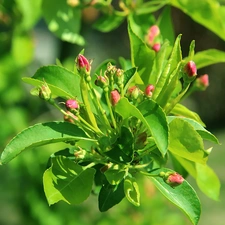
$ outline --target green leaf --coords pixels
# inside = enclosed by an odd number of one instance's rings
[[[225,24],[224,19],[225,11],[225,7],[219,4],[218,1],[212,0],[203,0],[199,1],[187,0],[186,1],[180,0],[170,0],[170,4],[175,7],[179,8],[181,10],[189,16],[195,21],[199,23],[216,34],[222,39],[225,40]]]
[[[28,128],[27,128],[13,138],[7,145],[2,153],[1,158],[1,163],[6,164],[22,152],[27,149],[33,148],[48,144],[60,142],[72,141],[76,141],[81,139],[90,140],[81,128],[73,124],[65,122],[49,122],[47,123],[43,123],[37,124]]]
[[[155,52],[148,47],[141,39],[141,38],[137,36],[134,32],[132,28],[132,22],[130,22],[128,26],[128,31],[130,40],[131,50],[131,58],[132,64],[133,66],[138,68],[137,72],[143,81],[143,83],[147,84],[152,69],[154,57],[155,57]]]
[[[206,195],[214,200],[219,200],[220,190],[220,183],[219,179],[215,173],[208,165],[204,165],[197,163],[196,164],[196,168],[197,174],[196,181],[198,185],[202,192],[206,194]]]
[[[161,193],[170,201],[182,210],[189,218],[191,222],[195,225],[197,225],[200,217],[201,211],[201,205],[198,197],[195,191],[194,190],[186,180],[180,185],[174,188],[167,184],[161,177],[157,176],[151,176],[149,177],[154,184]],[[172,172],[171,170],[165,169],[158,169],[151,173],[152,174],[158,174],[161,172]]]
[[[124,183],[123,181],[116,185],[112,185],[108,183],[103,185],[100,191],[99,196],[99,200],[98,198],[99,204],[99,209],[101,212],[105,212],[106,211],[112,207],[120,202],[125,197],[124,190]]]
[[[140,206],[140,194],[138,185],[136,181],[133,177],[131,178],[132,177],[127,177],[124,181],[124,190],[126,198],[134,205],[136,206]]]
[[[207,140],[210,141],[215,142],[213,143],[219,144],[219,142],[217,138],[211,133],[205,129],[202,125],[195,121],[195,120],[183,117],[180,117],[180,119],[182,119],[190,123],[194,128],[201,136],[202,138]],[[170,116],[168,116],[167,118],[169,123],[174,119],[178,117]]]
[[[124,72],[124,83],[123,81],[124,85],[124,90],[125,92],[128,87],[131,81],[132,81],[135,74],[137,70],[136,66],[135,68],[134,66],[133,68],[129,69]]]
[[[182,59],[182,54],[180,45],[181,35],[177,35],[179,36],[177,37],[174,45],[169,59],[167,63],[164,68],[164,69],[155,86],[155,90],[153,93],[153,99],[157,99],[157,98],[162,90],[166,89],[168,84],[174,78],[172,77],[176,75],[177,74],[172,72],[177,69],[178,65]]]
[[[109,168],[104,174],[106,177],[108,182],[112,185],[118,185],[124,178],[126,172],[125,172],[124,168],[120,165],[119,166],[118,164],[114,166]]]
[[[109,12],[109,13],[104,15],[94,23],[93,27],[98,30],[102,32],[107,32],[111,31],[115,29],[124,21],[125,17],[126,16],[122,15],[119,11],[115,11],[115,9],[113,12]]]
[[[225,61],[225,52],[215,49],[209,49],[204,51],[198,52],[194,55],[193,60],[195,62],[198,69],[214,64],[219,63],[224,63]]]
[[[50,65],[52,66],[45,66],[38,69],[32,78],[23,78],[23,81],[38,87],[39,86],[45,82],[49,85],[49,87],[51,90],[53,95],[65,98],[76,98],[80,101],[82,101],[79,85],[78,86],[76,85],[80,83],[80,77],[78,74],[74,74],[73,72],[66,69],[60,66]],[[34,81],[37,80],[39,81]]]
[[[81,22],[81,9],[77,7],[73,7],[69,6],[66,1],[56,0],[44,0],[42,3],[42,10],[44,18],[48,26],[49,30],[64,41],[77,44],[80,45],[84,45],[85,43],[83,37],[79,35]]]
[[[44,189],[49,205],[54,204],[61,200],[66,202],[69,204],[78,204],[82,202],[87,199],[91,192],[95,173],[95,169],[91,168],[86,168],[86,169],[75,163],[69,159],[63,156],[58,156],[51,159],[53,165],[48,169],[46,170],[43,177]]]
[[[163,155],[165,155],[167,151],[168,143],[168,127],[166,117],[163,111],[159,106],[158,104],[151,100],[148,100],[139,105],[139,109],[138,109],[133,105],[125,98],[121,98],[115,108],[115,111],[123,117],[123,119],[129,118],[129,117],[133,116],[141,120],[148,130],[149,130],[153,137],[155,141],[157,146],[162,154]]]
[[[174,154],[192,161],[205,164],[207,160],[206,154],[204,150],[204,148],[203,141],[201,137],[191,124],[184,120],[179,118],[176,118],[169,123],[170,132],[169,139],[169,150]]]
[[[160,33],[164,38],[168,39],[171,44],[173,44],[175,40],[175,37],[174,32],[172,19],[171,14],[171,7],[167,6],[167,8],[166,6],[158,19],[157,23],[160,28]]]
[[[192,119],[196,121],[202,125],[202,126],[206,126],[205,125],[202,121],[198,114],[192,111],[183,105],[178,103],[178,105],[177,103],[173,109],[172,108],[171,114],[178,116],[185,117]]]

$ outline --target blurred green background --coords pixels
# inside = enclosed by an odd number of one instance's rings
[[[142,189],[141,205],[138,209],[124,200],[117,206],[105,213],[99,213],[96,196],[92,196],[82,204],[77,206],[71,206],[61,202],[53,206],[49,207],[44,195],[42,183],[42,175],[45,170],[46,163],[50,154],[64,147],[52,144],[44,147],[28,151],[5,166],[0,166],[0,225],[45,225],[50,224],[59,225],[94,224],[101,225],[120,224],[157,225],[161,224],[170,225],[191,224],[183,213],[166,200],[152,185],[149,180],[140,180]],[[61,120],[62,116],[51,107],[30,94],[31,87],[23,83],[21,78],[25,76],[32,76],[39,67],[43,65],[54,64],[56,58],[60,59],[67,68],[73,68],[74,59],[83,47],[61,41],[50,32],[43,20],[38,20],[40,13],[39,9],[40,1],[35,1],[38,6],[31,11],[26,11],[30,0],[0,0],[0,127],[0,153],[11,138],[23,129],[38,122]],[[209,199],[200,192],[192,179],[188,178],[198,192],[202,205],[202,216],[198,225],[224,225],[225,217],[225,187],[224,164],[225,152],[223,151],[225,143],[225,106],[224,101],[225,91],[224,87],[225,79],[225,64],[219,64],[207,67],[198,71],[198,74],[209,74],[210,86],[205,92],[196,93],[184,103],[199,114],[206,124],[208,129],[219,138],[221,145],[215,145],[208,164],[214,169],[221,181],[221,202],[216,202]],[[83,14],[81,32],[86,41],[85,50],[85,56],[93,61],[93,68],[107,58],[119,59],[118,56],[129,57],[129,45],[125,22],[120,28],[108,33],[101,33],[92,29],[90,25],[97,15],[96,11],[86,10]],[[202,26],[197,24],[179,10],[172,9],[172,13],[175,35],[182,33],[182,41],[183,55],[187,55],[189,45],[192,39],[196,39],[196,51],[200,51],[213,48],[225,51],[225,43],[215,35]]]

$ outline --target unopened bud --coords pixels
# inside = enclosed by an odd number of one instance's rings
[[[154,45],[153,43],[152,50],[155,50],[153,51],[158,52],[160,50],[161,46],[161,44],[159,43],[155,43]]]
[[[46,84],[48,83],[44,83],[43,85],[39,87],[39,96],[40,98],[46,100],[47,102],[50,98],[51,100],[51,91],[48,85]]]
[[[208,74],[205,74],[196,79],[195,84],[196,87],[201,90],[205,90],[209,85],[209,79]]]
[[[196,76],[197,74],[197,70],[196,65],[194,61],[190,61],[185,65],[184,70],[184,71],[188,76],[189,77],[191,78]]]
[[[79,105],[77,101],[73,99],[68,99],[65,104],[65,105],[68,111],[69,110],[75,110],[79,109]]]
[[[165,176],[165,182],[171,186],[171,187],[175,187],[183,183],[184,179],[181,175],[175,172],[171,172],[173,173],[166,173]]]
[[[79,120],[77,116],[76,116],[72,113],[69,111],[67,111],[67,115],[64,115],[64,121],[71,123],[73,123],[74,125],[75,121],[78,121]]]
[[[133,86],[129,88],[128,87],[127,93],[127,97],[133,100],[137,100],[141,93],[139,88],[137,86]]]
[[[97,76],[97,79],[95,81],[95,85],[100,87],[103,88],[107,87],[109,84],[108,77],[106,76]]]
[[[120,95],[118,91],[119,90],[114,89],[116,90],[111,91],[110,96],[110,98],[112,106],[115,106],[118,102],[120,99]]]
[[[77,67],[79,71],[83,71],[82,70],[87,73],[89,73],[91,68],[89,61],[85,58],[87,57],[82,56],[84,55],[79,54],[77,60]]]
[[[154,25],[150,27],[148,33],[148,44],[152,46],[156,37],[160,34],[160,30],[158,26],[156,25]]]
[[[145,92],[144,92],[147,97],[152,97],[153,92],[155,88],[154,85],[150,84],[145,88]]]

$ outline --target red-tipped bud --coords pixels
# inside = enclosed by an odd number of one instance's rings
[[[77,101],[73,99],[70,99],[66,101],[65,105],[68,111],[69,110],[74,110],[79,109],[79,105]]]
[[[196,85],[199,89],[204,90],[209,86],[209,79],[208,74],[205,74],[196,79]]]
[[[139,99],[137,98],[139,97],[141,93],[140,89],[136,86],[131,86],[133,87],[128,88],[127,93],[127,97],[133,100]]]
[[[155,88],[154,85],[150,84],[145,88],[145,92],[144,92],[147,97],[152,97],[152,94]]]
[[[153,43],[152,50],[155,50],[153,51],[158,52],[160,50],[161,46],[161,44],[159,43],[155,43],[154,45]]]
[[[195,77],[197,74],[197,70],[196,65],[194,61],[190,61],[185,65],[184,70],[184,71],[188,76],[189,77]]]
[[[77,60],[77,66],[78,70],[81,70],[79,71],[83,70],[88,73],[90,72],[91,67],[89,62],[83,55],[79,54]]]
[[[49,101],[47,100],[51,99],[51,91],[48,85],[46,84],[48,83],[44,83],[43,85],[39,87],[39,97],[44,100]]]
[[[166,180],[166,183],[170,185],[172,187],[178,186],[179,185],[183,183],[184,179],[181,175],[175,172],[170,174],[169,174]]]
[[[74,114],[69,111],[67,111],[67,115],[64,115],[64,121],[72,123],[76,123],[74,122],[79,120],[78,117],[74,115]]]
[[[119,90],[114,89],[116,90],[111,91],[110,96],[110,98],[112,106],[115,106],[118,102],[120,99],[120,95],[118,91]]]
[[[103,88],[108,86],[109,84],[108,77],[106,76],[97,76],[97,79],[95,81],[95,85],[100,87]]]
[[[150,27],[148,33],[148,43],[151,45],[153,45],[155,37],[156,37],[160,34],[160,30],[158,26],[156,25],[154,25]]]

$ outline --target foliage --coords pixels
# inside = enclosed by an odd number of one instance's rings
[[[39,68],[32,78],[24,77],[23,81],[36,87],[30,92],[40,97],[59,110],[64,115],[64,121],[41,123],[29,127],[18,134],[7,145],[1,155],[1,164],[6,164],[26,149],[37,147],[52,143],[66,143],[66,148],[60,150],[51,155],[48,165],[43,177],[44,189],[49,205],[62,201],[72,204],[78,204],[84,201],[93,192],[98,194],[99,211],[103,212],[118,204],[125,198],[135,206],[140,206],[139,176],[147,176],[165,197],[183,211],[193,224],[198,224],[201,212],[201,206],[197,194],[186,180],[178,180],[173,183],[169,182],[169,177],[181,173],[185,179],[189,173],[195,179],[200,189],[210,198],[218,201],[219,195],[220,183],[216,175],[207,163],[211,150],[204,147],[204,140],[219,144],[215,136],[204,128],[204,124],[198,115],[182,105],[181,101],[194,91],[205,89],[207,85],[199,86],[195,64],[200,68],[223,61],[224,52],[213,49],[207,50],[194,54],[195,41],[190,42],[189,55],[183,56],[180,42],[181,36],[174,37],[170,15],[170,7],[174,6],[180,9],[190,16],[197,22],[205,26],[224,40],[225,26],[222,19],[225,6],[218,7],[218,2],[213,0],[201,1],[196,2],[176,0],[152,1],[119,1],[119,6],[111,5],[112,1],[70,1],[64,2],[47,0],[28,4],[24,1],[16,1],[20,13],[19,17],[22,32],[17,31],[13,40],[12,56],[17,63],[17,69],[25,66],[30,60],[30,53],[25,51],[24,57],[20,57],[21,48],[29,48],[31,44],[27,31],[34,25],[40,15],[40,8],[42,7],[43,16],[50,30],[63,40],[84,46],[85,40],[80,34],[81,19],[82,11],[88,7],[94,7],[103,14],[92,27],[102,32],[108,32],[119,27],[126,19],[130,44],[131,55],[130,59],[119,58],[119,67],[107,61],[99,66],[95,71],[91,71],[91,63],[84,56],[84,51],[80,52],[75,61],[74,70],[67,69],[62,64],[46,66]],[[162,7],[163,10],[157,20],[153,13]],[[76,102],[76,107],[67,106],[68,100]],[[8,25],[11,29],[16,31],[17,23]],[[8,3],[4,1],[4,10],[10,10]],[[158,28],[159,32],[154,33],[151,28]],[[171,161],[172,169],[167,168]]]

